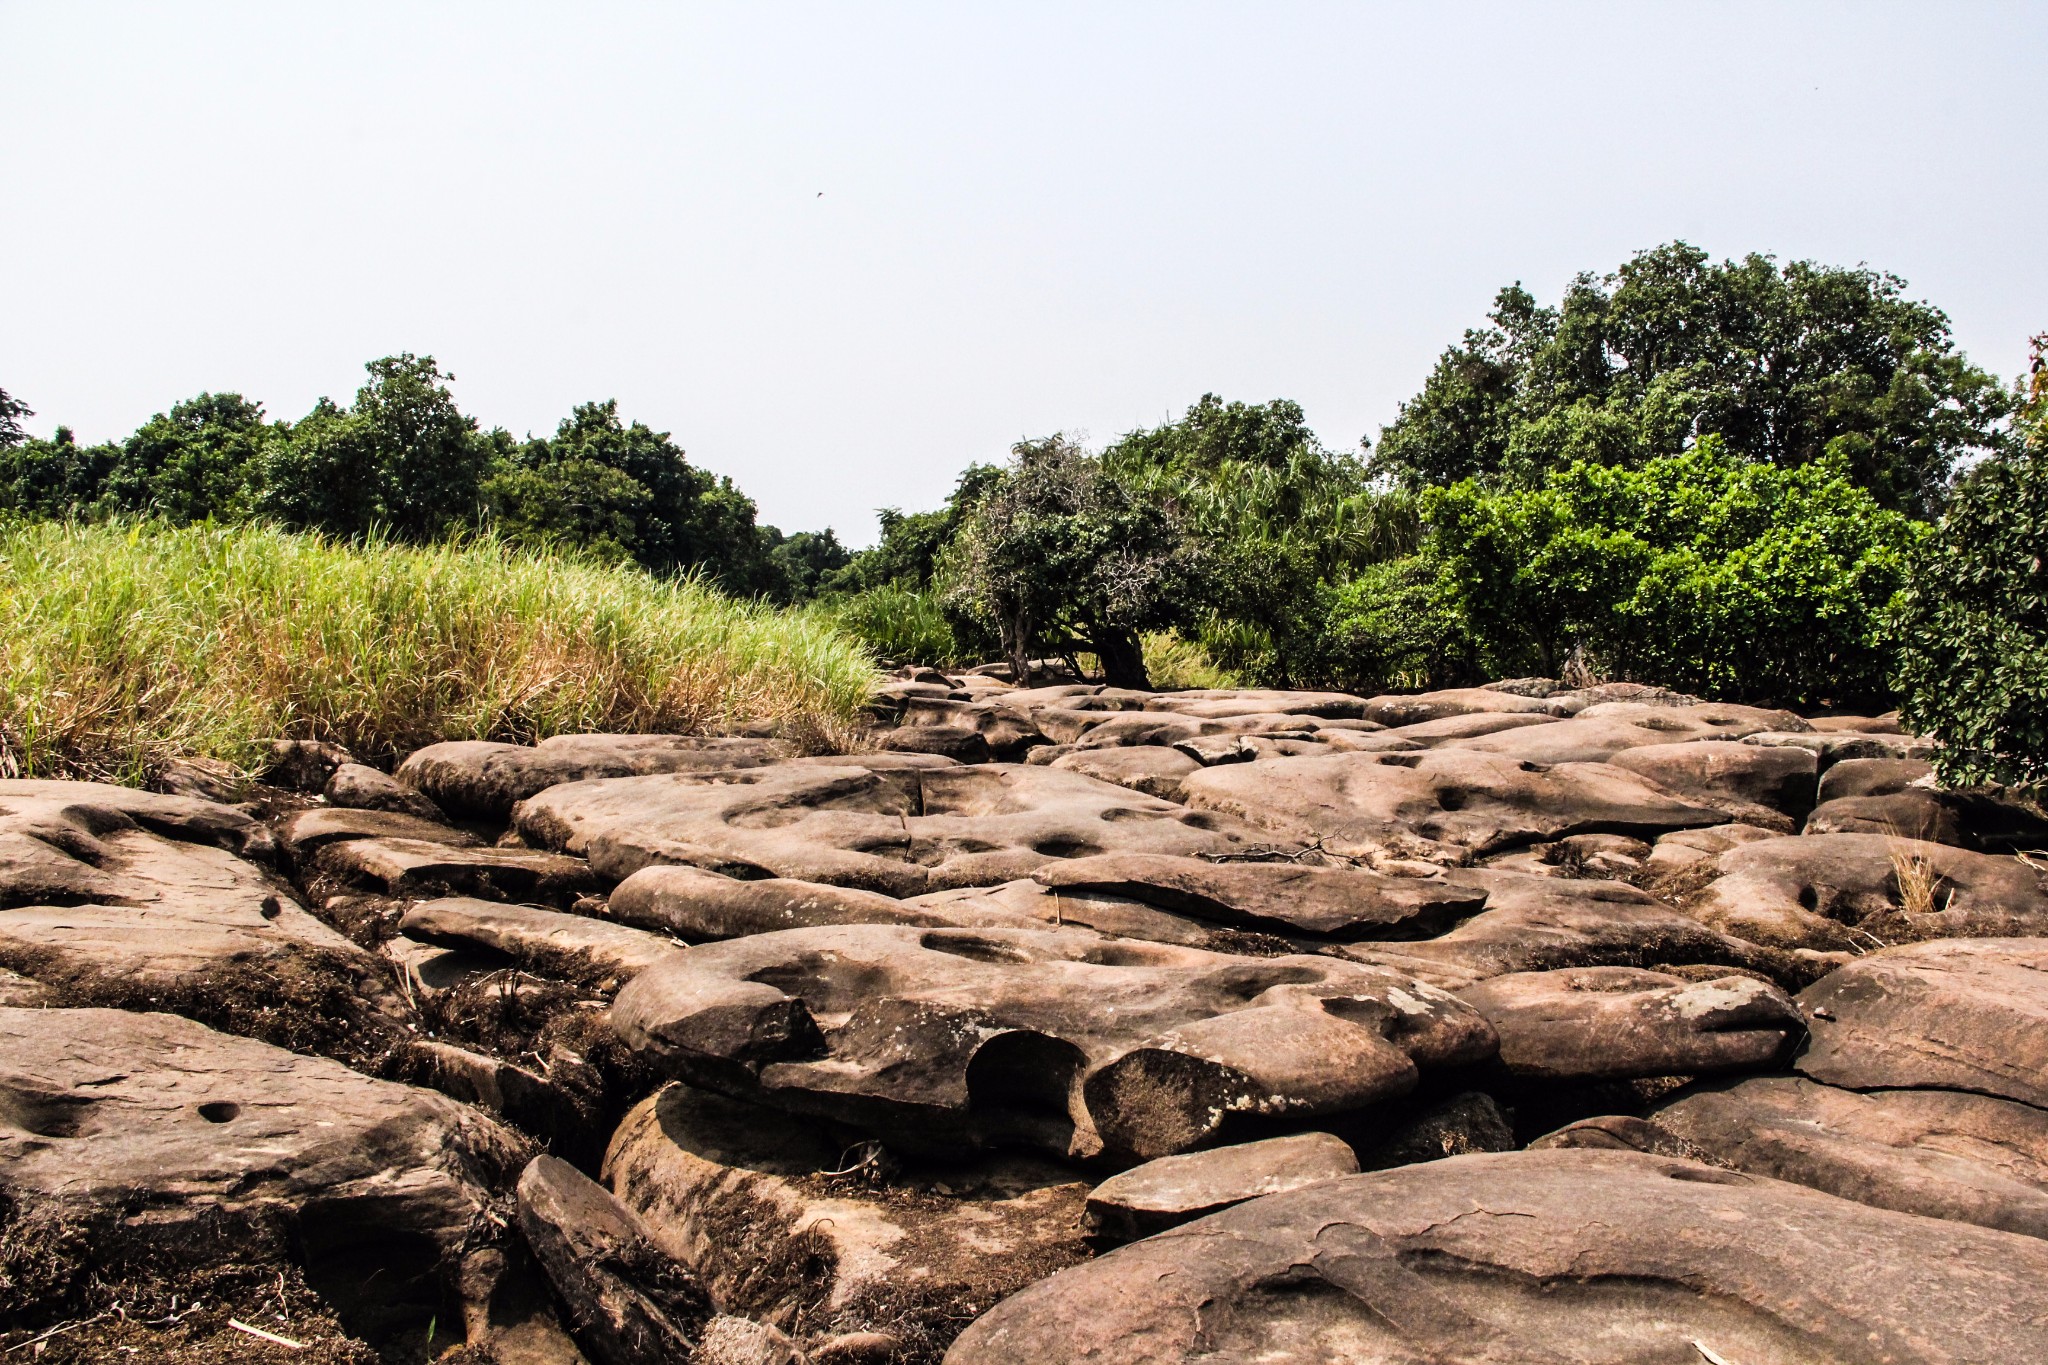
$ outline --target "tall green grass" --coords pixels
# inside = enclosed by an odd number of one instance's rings
[[[274,737],[330,739],[373,761],[387,761],[424,743],[464,737],[529,741],[557,733],[596,730],[692,733],[765,718],[810,747],[831,747],[854,720],[876,681],[872,657],[826,620],[729,599],[692,581],[660,582],[639,571],[519,551],[492,539],[424,548],[347,544],[255,525],[169,529],[157,525],[0,524],[0,774],[140,776],[165,756],[191,753],[252,768]]]
[[[886,584],[834,600],[816,603],[809,610],[821,620],[853,636],[881,659],[936,667],[948,667],[967,663],[936,592]]]

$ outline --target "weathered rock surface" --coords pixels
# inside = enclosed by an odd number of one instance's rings
[[[130,1245],[173,1247],[189,1230],[222,1216],[265,1227],[281,1219],[304,1254],[308,1278],[345,1313],[434,1312],[458,1254],[491,1205],[491,1190],[526,1159],[522,1142],[487,1116],[431,1092],[366,1077],[336,1063],[221,1034],[178,1016],[109,1010],[0,1010],[0,1188],[23,1217],[66,1220],[98,1230],[98,1255],[110,1259]]]
[[[1800,832],[1807,835],[1864,834],[1927,841],[1962,847],[1975,847],[1975,842],[1950,804],[1932,790],[1910,789],[1878,796],[1841,797],[1820,804],[1811,811]]]
[[[1027,1284],[1086,1257],[1080,1216],[1087,1186],[1069,1170],[1041,1160],[1014,1157],[888,1173],[881,1153],[817,1124],[794,1124],[779,1115],[684,1085],[670,1085],[633,1109],[613,1138],[602,1172],[618,1199],[639,1217],[658,1246],[704,1285],[719,1310],[764,1321],[813,1346],[849,1334],[877,1333],[894,1338],[911,1358],[929,1358],[970,1318]]]
[[[1718,856],[1719,875],[1687,908],[1702,920],[1730,934],[1775,947],[1859,951],[1904,941],[1951,937],[2022,935],[2048,930],[2048,877],[2017,859],[1974,852],[1943,844],[1868,834],[1826,834],[1750,842]]]
[[[1086,1207],[1087,1226],[1095,1236],[1115,1243],[1130,1242],[1249,1200],[1356,1173],[1359,1163],[1349,1144],[1326,1133],[1307,1133],[1154,1159],[1120,1174],[1089,1191]]]
[[[1051,860],[1118,850],[1183,854],[1238,851],[1254,842],[1254,833],[1237,822],[1195,812],[1113,785],[1049,767],[989,765],[878,772],[851,766],[785,764],[706,777],[675,775],[596,781],[554,788],[522,804],[516,824],[529,843],[586,855],[599,873],[619,879],[655,863],[686,863],[719,871],[847,885],[901,897],[959,886],[989,885],[1024,877]]]
[[[1445,881],[1486,891],[1489,907],[1437,939],[1409,943],[1357,944],[1337,949],[1347,956],[1409,972],[1446,989],[1460,989],[1501,974],[1578,967],[1706,964],[1769,971],[1782,965],[1755,945],[1722,933],[1626,884],[1602,880],[1586,881],[1480,868],[1446,872]]]
[[[1923,759],[1866,758],[1841,760],[1835,763],[1820,777],[1816,801],[1823,803],[1845,797],[1889,795],[1904,790],[1932,774],[1933,764]]]
[[[1608,761],[1696,801],[1727,811],[1737,819],[1760,825],[1782,824],[1783,832],[1791,832],[1791,821],[1805,816],[1814,807],[1817,769],[1813,754],[1804,749],[1730,744],[1725,739],[1651,745],[1621,750]]]
[[[274,847],[268,831],[240,811],[199,801],[84,783],[0,782],[0,945],[20,970],[40,980],[95,978],[117,985],[190,981],[231,968],[272,968],[289,958],[338,971],[366,994],[375,994],[376,962],[367,953],[311,915],[234,849],[268,855]]]
[[[1804,747],[1815,753],[1823,774],[1838,762],[1857,759],[1877,759],[1932,760],[1940,747],[1931,741],[1897,733],[1857,733],[1831,730],[1823,731],[1810,729],[1792,732],[1766,731],[1743,736],[1741,742],[1755,745]]]
[[[452,848],[480,848],[483,842],[475,836],[446,824],[401,812],[328,807],[315,807],[294,813],[281,823],[280,846],[294,864],[305,865],[326,845],[355,839],[391,839],[442,844]]]
[[[517,848],[456,846],[442,841],[399,838],[366,838],[334,841],[323,846],[315,856],[315,866],[324,874],[395,897],[464,894],[508,901],[538,901],[565,905],[605,884],[584,861],[544,851]]]
[[[624,925],[551,910],[464,898],[443,898],[424,902],[409,910],[399,924],[402,934],[414,940],[452,949],[479,948],[501,954],[533,970],[571,980],[607,978],[623,981],[681,951],[683,945],[665,936]]]
[[[351,809],[394,812],[425,821],[445,824],[447,817],[435,803],[415,789],[399,782],[391,776],[367,765],[348,763],[338,766],[324,786],[323,795],[330,806]]]
[[[1545,1080],[1594,1080],[1681,1075],[1691,1076],[1769,1067],[1803,1031],[1803,1023],[1791,1000],[1777,987],[1749,976],[1727,976],[1705,981],[1688,981],[1668,974],[1625,967],[1594,967],[1499,975],[1457,994],[1488,1019],[1499,1039],[1499,1064],[1514,1077]]]
[[[1788,712],[1719,704],[1667,706],[1628,702],[1606,702],[1589,706],[1571,718],[1556,724],[1445,742],[1445,747],[1469,749],[1545,764],[1602,763],[1630,749],[1700,741],[1726,741],[1769,731],[1798,731],[1806,723]]]
[[[1485,892],[1432,880],[1393,876],[1347,867],[1310,866],[1292,862],[1220,862],[1142,854],[1112,854],[1050,863],[1033,875],[1040,884],[1064,892],[1093,892],[1126,897],[1173,912],[1234,927],[1282,935],[1297,934],[1342,941],[1427,938],[1442,932],[1482,909]]]
[[[1650,1113],[1648,1121],[1727,1167],[1793,1182],[1880,1207],[2048,1238],[2048,1110],[2000,1098],[1948,1090],[1885,1089],[1863,1094],[1796,1077],[1759,1077],[1696,1087]]]
[[[994,750],[978,729],[965,725],[906,726],[890,732],[880,740],[883,749],[890,751],[939,755],[964,763],[984,763],[994,760]]]
[[[794,1111],[840,1118],[909,1150],[958,1153],[992,1145],[1031,1145],[1058,1155],[1144,1159],[1181,1151],[1216,1135],[1230,1116],[1302,1117],[1350,1111],[1413,1089],[1422,1070],[1482,1062],[1494,1051],[1491,1028],[1455,998],[1397,973],[1323,957],[1234,958],[1193,949],[1030,930],[923,930],[889,925],[770,933],[696,948],[644,971],[620,992],[611,1016],[620,1036],[670,1075]]]
[[[609,915],[623,924],[670,933],[692,942],[729,939],[787,929],[870,923],[940,927],[958,923],[952,918],[929,913],[896,898],[858,888],[781,878],[739,879],[680,863],[648,866],[626,878],[612,892],[608,902]]]
[[[503,821],[516,803],[553,785],[586,779],[688,771],[708,771],[759,766],[789,757],[791,746],[775,740],[647,735],[556,735],[532,747],[483,741],[455,741],[427,746],[408,757],[395,774],[398,781],[420,792],[448,813],[459,817]]]
[[[1303,841],[1322,840],[1323,847],[1342,856],[1417,856],[1454,862],[1518,845],[1596,831],[1647,834],[1725,822],[1725,814],[1688,801],[1610,765],[1567,763],[1548,768],[1497,755],[1441,747],[1424,753],[1314,756],[1207,769],[1182,781],[1189,804],[1247,821],[1282,836]],[[1554,727],[1529,727],[1523,734]]]
[[[1123,1248],[1026,1289],[968,1328],[946,1357],[949,1365],[1084,1362],[1497,1362],[1501,1365],[1600,1365],[1719,1360],[1749,1365],[2000,1362],[2033,1355],[2048,1317],[2048,1246],[2033,1238],[1876,1209],[1781,1182],[1635,1153],[1563,1150],[1462,1157],[1349,1178],[1251,1202]]]
[[[1205,766],[1201,761],[1167,745],[1135,745],[1119,748],[1075,750],[1052,759],[1050,766],[1121,786],[1164,800],[1179,802],[1182,796],[1181,779]]]
[[[660,1359],[689,1360],[711,1310],[707,1295],[682,1266],[655,1247],[649,1231],[634,1213],[566,1162],[542,1155],[527,1166],[517,1185],[518,1219],[525,1238],[563,1302],[571,1331],[596,1365],[636,1365]]]
[[[1798,1001],[1809,1018],[1810,1042],[1795,1063],[1800,1072],[1817,1080],[1852,1089],[1940,1088],[1994,1095],[2048,1110],[2048,938],[1931,941],[1872,953],[1827,976],[1802,993]]]
[[[1363,717],[1389,727],[1403,727],[1472,713],[1560,715],[1565,713],[1543,699],[1480,688],[1442,690],[1417,694],[1385,695],[1368,699],[1362,710]]]
[[[1659,871],[1672,871],[1704,862],[1743,844],[1781,837],[1783,830],[1735,822],[1699,829],[1674,831],[1657,839],[1646,862],[1646,866]]]

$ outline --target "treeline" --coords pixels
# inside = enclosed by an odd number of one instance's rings
[[[399,542],[426,543],[487,527],[515,545],[569,550],[605,562],[636,562],[657,575],[698,572],[728,592],[788,603],[814,595],[821,581],[851,559],[832,531],[787,534],[758,523],[755,504],[729,480],[692,465],[668,434],[621,420],[613,400],[579,405],[551,437],[519,439],[461,413],[434,358],[404,354],[368,363],[369,380],[346,408],[324,398],[296,422],[269,419],[261,405],[235,393],[204,393],[154,416],[124,441],[84,446],[63,426],[48,440],[29,438],[20,426],[27,405],[0,392],[0,511],[33,518],[89,520],[129,514],[183,524],[259,520],[345,539],[376,535]]]
[[[1501,290],[1488,323],[1453,345],[1376,444],[1339,452],[1320,445],[1295,403],[1244,404],[1206,396],[1179,420],[1087,452],[1061,436],[1019,443],[1007,465],[971,467],[941,510],[884,514],[882,545],[857,556],[840,578],[899,608],[850,614],[897,653],[1095,656],[1110,681],[1143,684],[1146,647],[1171,634],[1244,682],[1369,690],[1452,685],[1523,674],[1641,679],[1721,698],[1813,705],[1889,704],[1902,645],[1901,605],[1941,513],[1984,467],[2004,468],[2041,434],[2041,403],[1966,361],[1939,309],[1908,298],[1896,276],[1753,256],[1723,263],[1678,242],[1641,253],[1607,276],[1582,275],[1549,307],[1517,285]]]

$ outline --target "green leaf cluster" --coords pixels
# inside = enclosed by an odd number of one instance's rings
[[[2018,392],[2021,405],[2012,448],[1977,465],[1961,482],[1943,516],[1898,615],[1902,640],[1897,677],[1905,723],[1943,742],[1936,764],[1943,780],[1952,784],[1993,782],[2037,788],[2048,781],[2048,370],[2041,357],[2048,337],[2037,338],[2033,373]]]

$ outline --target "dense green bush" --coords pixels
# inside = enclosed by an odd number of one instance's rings
[[[1321,677],[1340,688],[1369,695],[1390,690],[1418,690],[1451,686],[1473,681],[1478,673],[1475,644],[1452,584],[1435,561],[1419,554],[1368,565],[1348,582],[1325,589]]]
[[[1953,784],[1994,781],[2015,785],[2048,784],[2048,380],[2037,361],[2029,403],[2015,432],[2015,450],[1979,464],[1962,482],[1901,605],[1899,626],[1903,641],[1897,679],[1905,722],[1915,730],[1943,741],[1936,761],[1942,780]]]
[[[1856,486],[1839,454],[1789,469],[1741,459],[1711,436],[1683,455],[1650,461],[1637,469],[1576,463],[1532,490],[1492,488],[1470,480],[1425,495],[1430,554],[1472,631],[1483,672],[1557,674],[1576,650],[1610,676],[1652,681],[1714,697],[1795,703],[1860,702],[1885,696],[1890,655],[1889,609],[1925,529]]]

